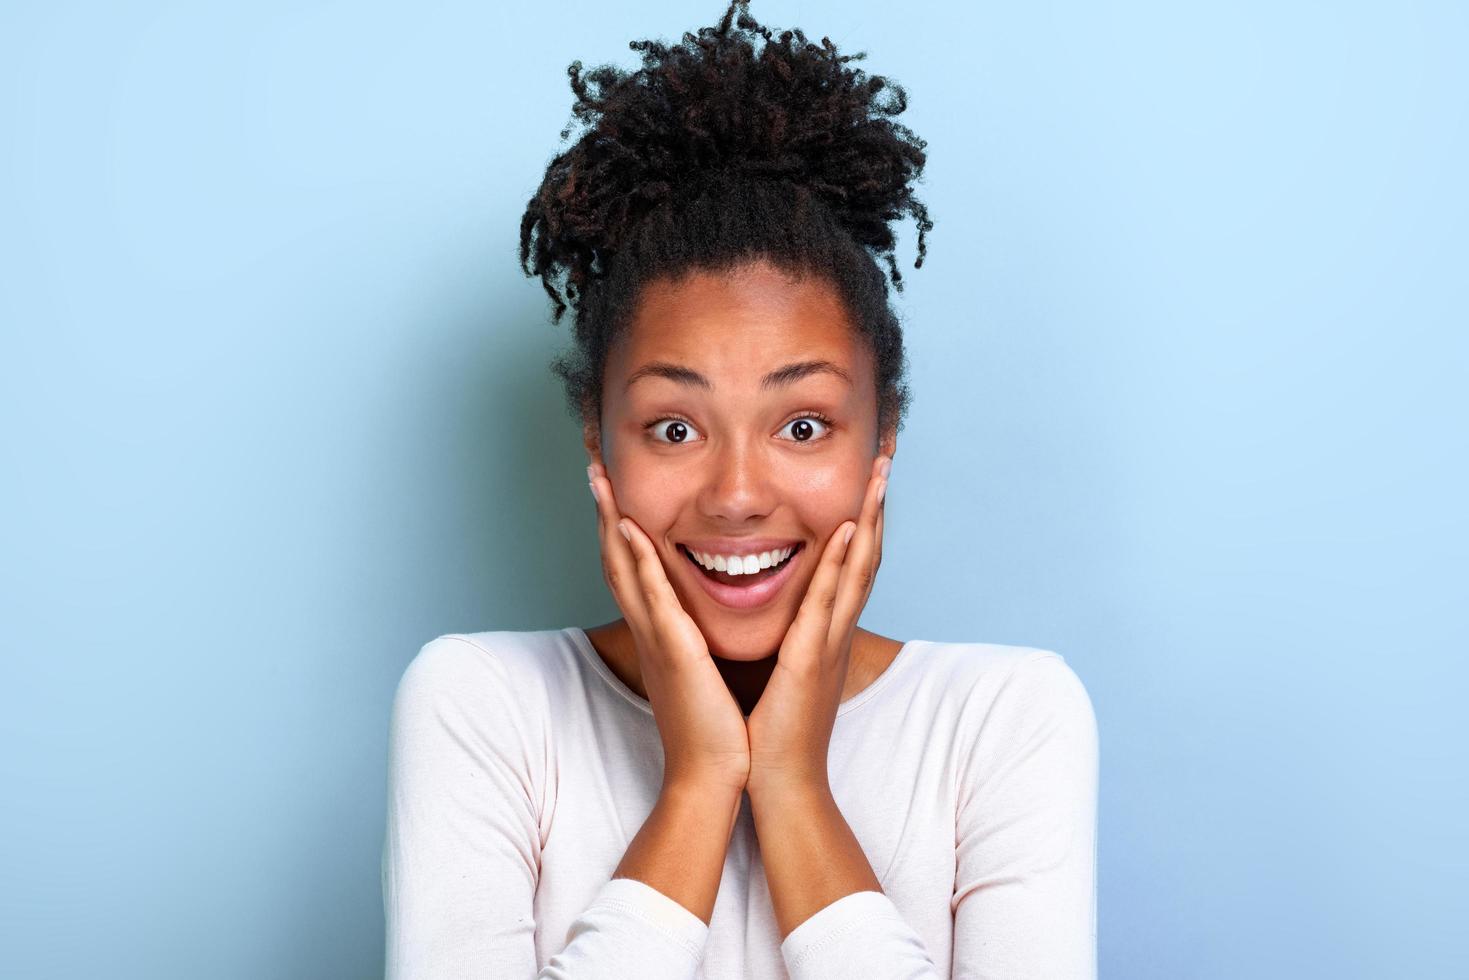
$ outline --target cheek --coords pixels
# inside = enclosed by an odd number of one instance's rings
[[[631,518],[651,537],[656,539],[671,526],[680,510],[685,491],[658,472],[624,471],[608,475],[612,481],[617,506],[620,513]]]
[[[809,469],[797,474],[792,489],[792,503],[796,508],[802,522],[819,536],[818,545],[824,542],[843,521],[856,518],[860,512],[865,486],[856,464],[848,463]]]

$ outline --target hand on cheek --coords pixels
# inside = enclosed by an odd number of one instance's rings
[[[588,466],[589,483],[597,504],[604,576],[633,635],[643,682],[656,719],[665,754],[664,791],[680,785],[696,791],[743,791],[749,769],[748,739],[741,711],[712,660],[702,633],[680,604],[652,541],[632,518],[619,513],[611,484],[598,465]]]
[[[880,561],[885,491],[891,458],[881,455],[874,462],[858,519],[841,523],[827,540],[800,608],[781,645],[776,666],[748,722],[751,759],[750,792],[769,787],[805,787],[825,789],[829,786],[826,765],[831,733],[846,681],[856,623],[871,593]]]

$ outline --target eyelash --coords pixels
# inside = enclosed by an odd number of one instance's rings
[[[815,411],[808,411],[787,421],[782,428],[802,419],[815,419],[827,427],[826,434],[812,439],[804,440],[783,440],[793,442],[799,445],[810,445],[826,440],[834,434],[835,422],[823,414]],[[695,424],[689,419],[675,413],[660,416],[644,424],[643,429],[650,437],[655,426],[668,421],[680,421],[691,427]],[[654,438],[653,442],[661,442],[665,441]],[[679,445],[679,443],[668,442],[669,445]]]

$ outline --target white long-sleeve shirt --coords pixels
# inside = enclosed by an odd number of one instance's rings
[[[658,798],[664,756],[650,705],[617,679],[579,627],[556,630],[447,634],[424,644],[398,683],[391,719],[386,833],[382,855],[387,980],[508,980],[841,978],[1095,978],[1097,726],[1086,688],[1060,655],[1047,650],[989,644],[910,640],[878,679],[839,705],[829,750],[829,785],[883,888],[849,894],[811,915],[781,942],[746,794],[737,817],[710,923],[642,881],[610,878]]]

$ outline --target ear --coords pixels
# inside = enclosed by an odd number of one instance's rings
[[[603,465],[600,432],[600,426],[595,422],[583,422],[583,442],[589,461],[595,463]]]
[[[880,434],[879,443],[879,454],[893,458],[895,454],[896,448],[897,436],[896,427],[892,427]]]

